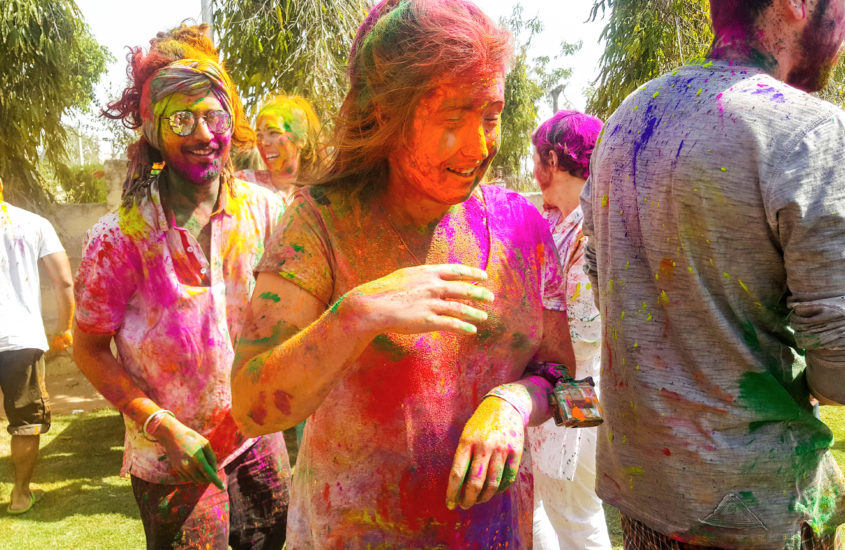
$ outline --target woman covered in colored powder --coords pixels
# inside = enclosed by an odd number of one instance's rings
[[[279,198],[266,190],[235,179],[229,156],[230,147],[254,140],[232,81],[220,65],[204,26],[183,26],[152,39],[149,53],[135,47],[130,53],[130,84],[106,114],[142,131],[141,139],[129,149],[130,163],[120,209],[103,217],[88,233],[76,281],[75,361],[96,388],[123,413],[126,426],[123,474],[130,474],[149,548],[280,548],[284,542],[290,468],[281,434],[248,439],[239,431],[230,413],[231,396],[228,383],[234,354],[234,342],[243,327],[258,259],[284,208]],[[110,350],[112,339],[117,347],[117,358]]]
[[[579,377],[592,376],[597,386],[599,382],[602,331],[600,313],[595,306],[590,282],[584,270],[584,237],[582,231],[583,214],[579,204],[579,197],[588,176],[591,155],[602,128],[602,122],[598,119],[576,111],[564,110],[542,123],[532,135],[534,150],[534,176],[543,193],[544,215],[549,226],[563,266],[563,291],[567,299],[567,313]],[[595,460],[597,428],[561,430],[550,420],[540,426],[529,428],[527,438],[532,455],[534,470],[534,549],[541,550],[611,549],[610,541],[601,500],[595,495]]]
[[[269,433],[308,419],[294,477],[287,541],[291,548],[531,548],[532,499],[530,458],[523,450],[525,426],[547,420],[549,380],[526,374],[530,362],[545,360],[574,364],[566,317],[559,262],[548,227],[535,208],[518,194],[493,186],[478,186],[499,146],[505,67],[510,55],[510,37],[473,4],[463,0],[387,0],[376,5],[358,32],[350,57],[351,88],[339,114],[330,166],[319,184],[299,191],[261,261],[249,322],[239,343],[232,379],[233,416],[247,434]]]
[[[308,100],[303,97],[279,95],[262,104],[256,119],[257,146],[267,170],[243,170],[236,173],[237,177],[266,187],[278,193],[287,204],[290,200],[297,187],[296,182],[300,174],[309,172],[319,164],[322,153],[318,138],[321,128],[320,122]]]

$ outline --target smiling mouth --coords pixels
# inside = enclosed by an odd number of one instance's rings
[[[210,156],[216,153],[218,149],[211,147],[206,147],[202,148],[196,148],[187,150],[188,153],[193,155],[200,156]]]
[[[478,166],[477,166],[465,171],[461,171],[454,169],[450,168],[446,168],[447,171],[462,177],[470,177],[474,176],[478,169]]]

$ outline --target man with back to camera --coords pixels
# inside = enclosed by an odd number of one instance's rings
[[[0,312],[0,385],[4,398],[4,409],[9,422],[8,431],[11,435],[11,455],[15,476],[7,512],[11,514],[22,514],[30,511],[40,496],[40,491],[29,486],[38,456],[41,433],[45,433],[50,429],[51,417],[45,383],[45,350],[62,351],[73,343],[70,331],[74,307],[72,274],[67,255],[52,225],[45,218],[3,202],[3,183],[0,179]],[[41,293],[38,260],[42,261],[55,292],[58,315],[56,331],[51,335],[49,343],[41,320]]]
[[[845,0],[710,0],[715,38],[709,58],[676,70],[644,85],[627,99],[605,125],[582,198],[588,263],[604,325],[601,389],[606,419],[599,436],[597,493],[621,511],[626,548],[826,548],[832,546],[835,528],[845,520],[845,482],[829,451],[833,439],[829,428],[812,414],[811,393],[824,404],[845,404],[845,129],[845,112],[806,93],[822,89],[832,70],[845,34]],[[801,349],[806,351],[806,370],[794,359]]]

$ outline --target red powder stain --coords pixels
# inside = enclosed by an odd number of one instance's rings
[[[281,390],[276,390],[273,395],[274,399],[274,403],[277,409],[284,414],[287,415],[291,414],[290,399],[292,396],[288,393]]]
[[[673,280],[675,266],[673,261],[668,258],[664,258],[661,262],[659,268],[659,272],[661,279],[665,279],[670,281]]]
[[[263,426],[267,416],[267,412],[265,407],[262,405],[260,405],[256,408],[254,408],[250,411],[249,416],[258,426]]]
[[[617,490],[621,490],[621,486],[612,478],[606,473],[603,473],[602,476],[609,480],[616,486]]]
[[[327,483],[325,483],[322,493],[322,497],[326,505],[327,510],[331,510],[330,491],[330,485]]]
[[[667,456],[671,456],[671,451],[667,448],[665,448],[661,451]]]

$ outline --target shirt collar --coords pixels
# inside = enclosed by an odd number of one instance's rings
[[[222,213],[227,215],[231,215],[231,199],[235,197],[234,191],[231,185],[221,178],[220,191],[218,195],[217,206],[212,213],[212,217]],[[167,221],[163,208],[160,193],[158,177],[150,187],[152,204],[155,210],[155,220],[159,223],[159,227],[166,228],[174,225],[173,220]]]

